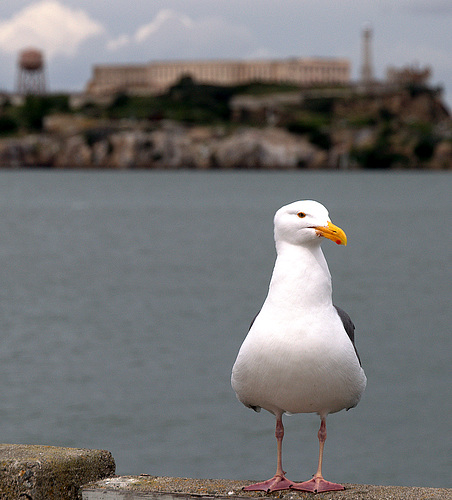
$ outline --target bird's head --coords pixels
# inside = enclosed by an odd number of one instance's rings
[[[308,200],[294,202],[279,209],[276,213],[274,219],[275,242],[279,242],[283,241],[295,245],[303,245],[315,242],[320,242],[321,237],[327,238],[338,244],[347,245],[347,238],[343,230],[331,222],[327,209],[321,204],[315,201]]]

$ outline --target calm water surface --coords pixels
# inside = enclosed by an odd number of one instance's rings
[[[323,246],[333,277],[334,301],[349,312],[357,325],[357,344],[368,379],[368,388],[358,408],[329,416],[324,471],[332,481],[452,487],[451,378],[451,263],[452,178],[450,174],[349,173],[296,173],[93,172],[1,171],[0,180],[0,442],[56,445],[108,449],[115,455],[118,473],[259,479],[272,476],[275,466],[274,419],[269,413],[256,414],[239,404],[230,386],[230,370],[250,322],[264,300],[275,257],[271,222],[276,208],[297,199],[314,198],[328,206],[332,220],[346,231],[350,243],[345,249],[325,240]],[[285,419],[284,465],[291,479],[308,479],[316,469],[318,416],[296,415]]]

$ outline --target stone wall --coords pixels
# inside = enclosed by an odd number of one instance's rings
[[[0,444],[0,499],[5,500],[23,499],[44,500],[58,499],[65,500],[76,500],[81,498],[80,486],[89,482],[112,476],[115,471],[115,462],[110,452],[106,451],[55,447],[51,446]]]
[[[244,481],[217,479],[200,479],[165,477],[143,475],[141,476],[123,476],[101,480],[83,488],[83,500],[99,500],[103,498],[111,498],[135,500],[141,499],[164,500],[192,500],[202,498],[212,500],[243,500],[257,498],[263,499],[298,500],[328,499],[335,500],[417,500],[425,499],[436,500],[452,500],[452,490],[447,488],[436,488],[385,486],[356,484],[345,484],[345,490],[314,495],[310,493],[292,490],[282,490],[275,493],[253,492],[243,491],[243,487],[252,482]]]

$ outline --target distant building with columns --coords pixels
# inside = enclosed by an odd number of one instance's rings
[[[93,75],[86,88],[87,93],[95,95],[102,95],[123,92],[135,94],[156,94],[164,92],[183,77],[189,76],[198,83],[220,85],[232,85],[245,84],[255,81],[274,83],[284,83],[304,86],[327,85],[350,85],[351,72],[350,63],[348,59],[324,58],[292,58],[281,60],[235,60],[180,61],[156,62],[140,65],[98,65],[93,67]]]

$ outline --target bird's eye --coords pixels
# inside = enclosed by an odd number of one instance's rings
[[[299,218],[303,218],[307,216],[306,215],[304,212],[298,212],[297,215]]]

